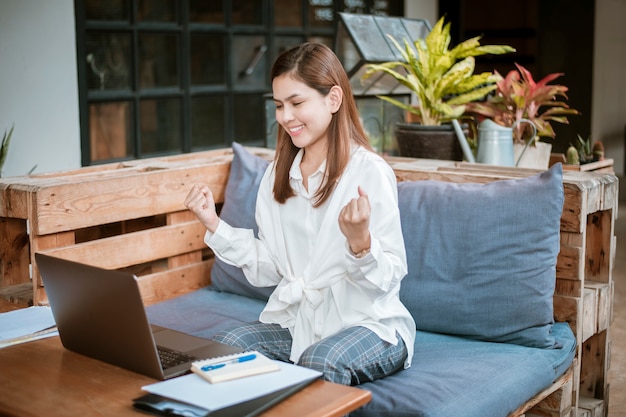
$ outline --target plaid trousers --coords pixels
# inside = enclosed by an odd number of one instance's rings
[[[325,380],[345,385],[354,385],[382,378],[395,372],[402,368],[408,353],[403,341],[398,334],[398,343],[394,345],[383,340],[371,330],[360,326],[347,328],[308,347],[301,356],[297,364],[306,367],[321,371]],[[256,350],[273,359],[289,362],[292,340],[290,332],[276,324],[255,322],[220,332],[213,338],[220,342],[247,350]]]

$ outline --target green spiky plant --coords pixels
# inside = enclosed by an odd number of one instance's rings
[[[579,135],[577,135],[577,139],[576,148],[578,152],[579,158],[579,163],[583,164],[593,161],[592,146],[592,142],[591,138],[584,139]]]
[[[14,126],[9,130],[8,135],[6,131],[5,130],[0,147],[0,178],[2,175],[2,170],[8,154],[11,138],[14,128]]]
[[[403,57],[403,61],[393,61],[377,64],[369,64],[364,79],[381,72],[386,73],[411,90],[416,96],[419,102],[415,105],[406,104],[387,96],[378,97],[416,116],[415,119],[424,125],[437,126],[463,116],[468,103],[481,99],[494,90],[497,78],[491,73],[474,74],[476,56],[491,54],[503,54],[516,51],[513,47],[502,45],[480,45],[480,36],[469,39],[451,48],[450,23],[444,23],[443,16],[437,22],[427,36],[410,42],[404,38],[402,45],[390,35],[387,35]]]

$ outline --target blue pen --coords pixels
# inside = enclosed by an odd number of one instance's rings
[[[251,354],[243,356],[234,359],[223,362],[206,365],[201,368],[202,371],[209,371],[217,369],[224,367],[228,364],[231,364],[244,362],[253,360],[256,358],[256,354]]]

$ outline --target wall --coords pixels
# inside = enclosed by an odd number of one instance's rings
[[[438,19],[438,0],[405,0],[404,4],[405,12],[406,17],[418,18],[422,18],[427,20],[431,25],[431,26],[435,24]]]
[[[77,76],[76,69],[74,5],[72,0],[0,0],[0,136],[14,126],[14,130],[7,160],[3,168],[2,176],[24,175],[36,165],[35,172],[43,172],[76,168],[80,166],[80,147]]]
[[[592,138],[603,141],[605,148],[605,154],[615,160],[615,172],[623,178],[626,173],[625,165],[626,127],[626,85],[624,81],[626,62],[626,26],[623,22],[626,18],[626,0],[596,0],[594,54],[592,110]]]

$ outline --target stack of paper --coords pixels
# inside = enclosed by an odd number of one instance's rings
[[[209,383],[202,377],[194,373],[149,385],[142,387],[142,389],[156,396],[171,400],[168,407],[172,415],[184,415],[188,410],[185,405],[190,405],[206,411],[206,415],[211,414],[219,410],[228,410],[230,415],[252,416],[265,409],[268,404],[256,404],[254,410],[249,410],[251,402],[256,399],[270,398],[272,394],[283,392],[284,396],[276,398],[282,399],[321,377],[321,372],[287,363],[276,361],[272,361],[279,367],[279,371],[266,373],[235,379],[214,384]],[[172,409],[172,404],[181,404],[181,410]],[[247,406],[248,410],[236,410],[240,406]]]
[[[34,306],[28,308],[20,309],[0,314],[0,348],[36,339],[58,335],[56,328],[56,324],[49,306]]]

